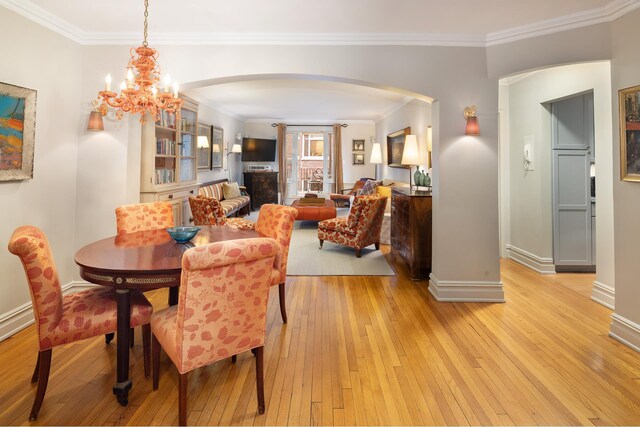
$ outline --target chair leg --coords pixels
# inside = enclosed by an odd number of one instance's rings
[[[357,258],[361,258],[361,249],[355,249],[356,256]]]
[[[134,328],[130,328],[129,337],[130,348],[133,348],[134,346],[134,339],[135,337]]]
[[[323,239],[319,239],[319,243],[320,243],[319,249],[322,249],[324,240]]]
[[[263,375],[263,346],[255,348],[256,352],[256,374],[257,388],[258,410],[259,414],[263,414],[265,411],[264,388]]]
[[[145,377],[147,380],[150,378],[151,352],[151,328],[149,323],[142,325],[143,350],[144,367]]]
[[[179,374],[179,426],[187,426],[187,396],[188,386],[187,388],[188,380],[188,372],[183,374]]]
[[[380,250],[380,242],[376,242],[375,244],[375,248],[376,250]]]
[[[231,359],[232,363],[236,363],[237,357],[237,355],[235,354],[233,355],[232,355]]]
[[[39,363],[38,383],[36,395],[29,419],[31,421],[36,420],[40,409],[42,405],[48,382],[51,363],[52,349],[50,349],[39,352]]]
[[[286,302],[285,287],[285,283],[281,283],[278,285],[279,289],[279,300],[281,315],[282,319],[285,324],[287,323]]]
[[[114,339],[115,335],[115,333],[107,333],[109,334],[105,334],[105,344],[110,344],[110,342]]]
[[[40,355],[38,352],[37,361],[32,377],[31,382],[32,383],[34,383],[38,381],[39,373],[40,359]]]
[[[152,334],[152,353],[153,381],[152,379],[153,385],[153,390],[157,390],[159,381],[159,371],[160,357],[161,347],[159,342],[154,334]]]

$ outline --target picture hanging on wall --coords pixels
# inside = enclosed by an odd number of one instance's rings
[[[354,153],[353,156],[353,165],[364,165],[364,154],[358,153]]]
[[[223,168],[223,129],[218,127],[212,127],[212,158],[211,165],[212,169],[215,168]]]
[[[633,181],[640,182],[640,85],[628,88],[619,90],[620,151],[621,171],[621,179],[627,181]]]
[[[211,169],[211,126],[207,124],[199,123],[198,126],[197,151],[197,155],[198,169]]]
[[[33,169],[35,134],[36,91],[34,90],[0,82],[0,181],[19,181],[33,178]]]
[[[364,144],[365,140],[363,139],[353,139],[352,141],[353,147],[352,151],[364,151]]]
[[[410,166],[401,164],[406,135],[412,134],[410,126],[403,129],[387,135],[387,158],[388,166],[398,168],[408,169]]]

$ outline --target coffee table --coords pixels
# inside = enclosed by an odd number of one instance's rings
[[[300,205],[298,200],[295,200],[290,206],[294,208],[299,212],[296,220],[310,220],[319,221],[327,219],[336,218],[336,210],[335,203],[329,199],[324,199],[324,206],[304,206]]]

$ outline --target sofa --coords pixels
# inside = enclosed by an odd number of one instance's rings
[[[224,197],[223,184],[230,182],[226,179],[219,180],[202,183],[199,188],[199,195],[203,195],[209,197],[213,197],[219,201],[227,217],[234,216],[244,216],[250,214],[251,210],[250,198],[244,186],[239,186],[241,192],[241,196],[230,199],[225,199]]]

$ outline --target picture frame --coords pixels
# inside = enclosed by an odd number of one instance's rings
[[[353,153],[353,165],[363,165],[365,164],[364,157],[364,153]]]
[[[353,139],[352,142],[352,147],[353,147],[352,151],[364,151],[365,149],[365,140],[363,139]]]
[[[211,138],[211,125],[206,124],[202,123],[198,123],[198,127],[197,150],[197,169],[200,170],[204,169],[209,170],[211,169],[211,155],[212,151]],[[202,141],[200,137],[205,136],[207,140],[206,142],[206,146],[202,145]]]
[[[0,82],[0,181],[20,181],[34,178],[33,177],[35,138],[35,121],[37,94],[35,90]]]
[[[620,139],[620,179],[624,181],[640,182],[640,85],[619,90],[619,117]]]
[[[389,167],[408,169],[410,166],[401,164],[406,135],[412,134],[410,126],[403,129],[387,135],[387,163]]]
[[[224,133],[223,129],[218,127],[212,126],[212,153],[211,168],[223,168],[224,146]]]

